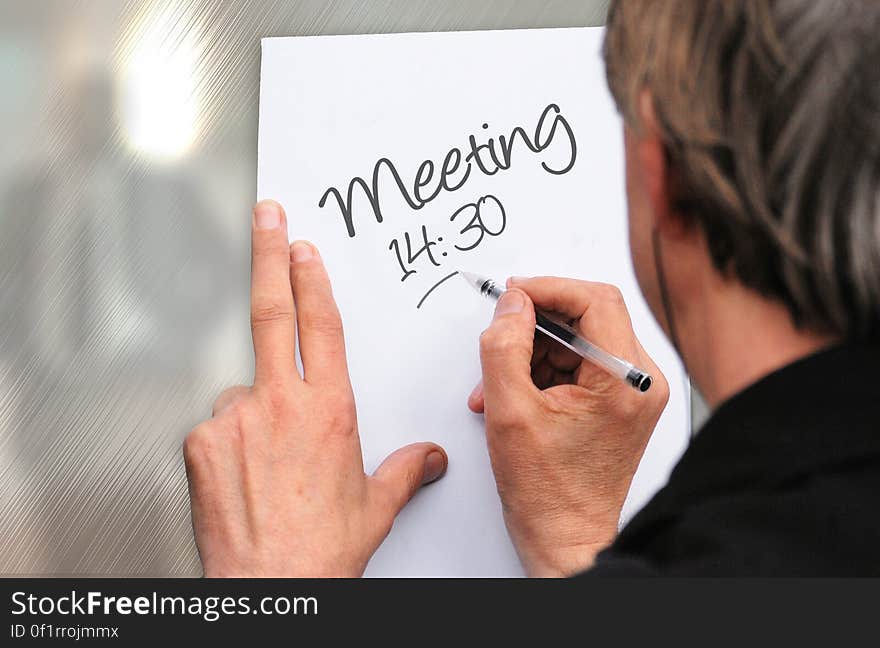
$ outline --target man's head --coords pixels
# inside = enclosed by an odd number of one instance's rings
[[[880,3],[875,0],[822,1],[808,0],[613,0],[609,12],[605,52],[609,85],[626,123],[627,184],[632,252],[639,283],[655,313],[668,329],[660,272],[668,276],[668,295],[676,312],[698,297],[693,281],[701,261],[726,282],[734,281],[772,302],[782,304],[799,329],[840,338],[880,338],[880,37]]]

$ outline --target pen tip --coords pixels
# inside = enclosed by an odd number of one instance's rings
[[[458,270],[458,274],[462,277],[462,279],[474,288],[479,289],[482,285],[484,281],[479,275],[461,270]]]

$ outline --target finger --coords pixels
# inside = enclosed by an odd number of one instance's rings
[[[575,319],[581,318],[592,305],[612,303],[620,306],[622,299],[619,290],[613,285],[601,283],[555,277],[535,277],[533,278],[512,278],[508,280],[508,285],[522,290],[528,294],[537,308],[559,314],[564,318]]]
[[[374,483],[384,494],[383,501],[390,502],[391,511],[395,516],[422,486],[437,480],[447,471],[448,457],[442,447],[430,442],[423,442],[409,445],[399,449],[387,457],[375,472],[372,478]]]
[[[484,409],[483,390],[483,382],[481,378],[468,397],[468,408],[475,413],[483,413]]]
[[[225,390],[218,396],[214,403],[212,410],[212,416],[215,417],[241,397],[251,392],[249,387],[242,385],[236,385]]]
[[[568,372],[574,371],[582,362],[582,358],[577,354],[555,341],[552,341],[552,346],[548,351],[546,359],[549,364],[559,371]]]
[[[534,342],[532,359],[531,361],[532,367],[534,367],[545,361],[550,350],[550,346],[551,340],[547,337],[541,334],[536,331]]]
[[[531,379],[531,361],[533,354],[535,323],[535,314],[531,300],[523,291],[512,289],[502,295],[497,304],[493,321],[480,337],[480,351],[483,379],[483,391],[486,417],[491,418],[497,413],[513,416],[537,396],[538,391]]]
[[[537,387],[543,390],[554,385],[553,381],[556,371],[548,362],[543,362],[532,368],[532,380]]]
[[[187,437],[183,445],[183,453],[192,509],[193,525],[200,552],[206,550],[202,542],[206,529],[214,520],[234,519],[241,514],[243,486],[241,479],[242,472],[241,454],[235,450],[235,443],[240,437],[233,423],[222,419],[213,419],[196,427]]]
[[[553,386],[569,384],[576,384],[577,382],[573,372],[557,371],[553,374],[552,381]]]
[[[280,205],[273,201],[262,201],[255,206],[253,214],[252,254],[251,317],[252,334],[255,353],[255,383],[285,381],[296,375],[294,351],[295,345],[294,306],[289,273],[289,254],[286,217]]]
[[[290,273],[296,307],[297,321],[304,380],[313,384],[347,385],[349,381],[346,359],[344,336],[342,322],[325,267],[316,248],[308,242],[296,241],[290,248]]]
[[[628,311],[620,290],[613,285],[553,277],[537,277],[525,279],[512,278],[509,283],[528,294],[537,308],[561,314],[565,318],[578,320],[575,327],[589,339],[612,353],[618,354],[631,361],[635,361],[639,352]]]

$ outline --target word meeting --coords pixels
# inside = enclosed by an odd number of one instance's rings
[[[543,154],[560,138],[566,148],[554,147],[554,161],[540,158],[540,167],[547,173],[558,176],[571,172],[577,158],[577,144],[573,129],[557,104],[551,103],[542,110],[531,136],[522,125],[514,127],[509,133],[478,140],[477,135],[469,134],[467,147],[450,147],[439,167],[429,158],[420,163],[414,175],[410,189],[393,162],[387,157],[381,157],[374,165],[369,183],[364,177],[356,176],[349,181],[345,194],[332,185],[323,194],[318,203],[318,208],[325,208],[332,196],[338,208],[348,236],[356,237],[355,199],[359,196],[368,204],[376,223],[384,223],[381,186],[383,181],[392,180],[405,204],[412,210],[419,211],[429,204],[443,192],[451,193],[460,190],[474,175],[493,176],[512,167],[514,150],[522,149],[534,155]],[[474,250],[488,237],[499,237],[507,226],[507,213],[501,200],[495,195],[488,193],[455,210],[447,221],[457,226],[451,248],[461,253]],[[393,238],[387,246],[401,272],[400,281],[405,282],[422,270],[427,272],[441,268],[450,250],[443,250],[444,236],[431,234],[430,223],[424,223]],[[434,289],[458,273],[450,272],[432,284],[415,306],[419,309]],[[482,130],[487,131],[490,124],[483,122]],[[559,159],[560,148],[565,154]]]

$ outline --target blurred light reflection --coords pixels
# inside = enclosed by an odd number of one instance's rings
[[[197,22],[188,19],[186,13],[169,5],[150,6],[134,24],[129,35],[131,46],[121,66],[119,113],[123,134],[128,144],[139,153],[162,160],[171,160],[181,157],[190,149],[198,134],[200,106],[198,64],[202,54],[200,45],[202,32]]]

